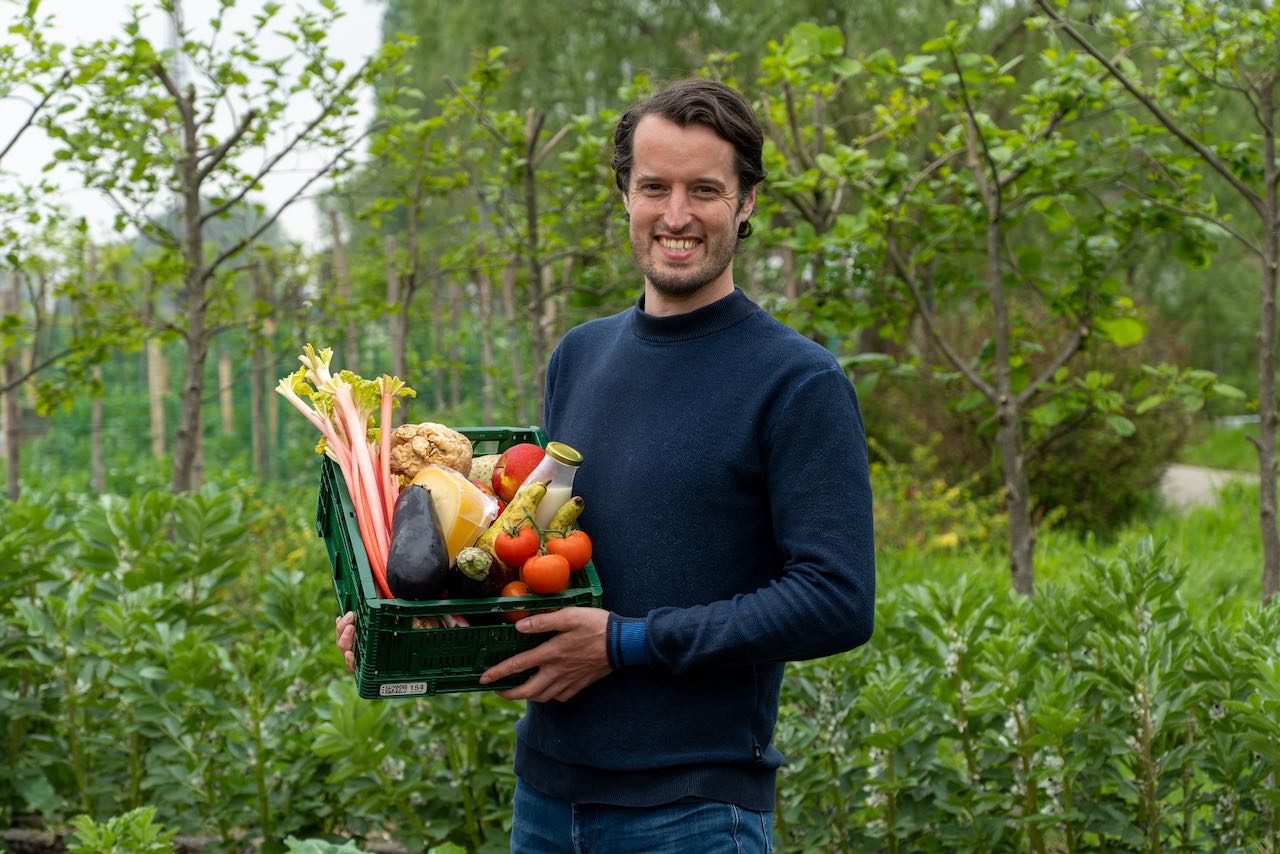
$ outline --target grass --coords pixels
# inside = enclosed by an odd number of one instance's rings
[[[1184,447],[1178,456],[1178,462],[1208,467],[1244,471],[1258,471],[1258,454],[1250,438],[1257,437],[1257,425],[1205,427],[1199,440]]]
[[[1199,619],[1228,619],[1261,600],[1261,548],[1258,518],[1258,486],[1232,483],[1222,490],[1218,504],[1181,511],[1163,505],[1106,540],[1061,529],[1041,530],[1036,541],[1036,587],[1051,585],[1074,586],[1092,566],[1091,560],[1109,561],[1118,558],[1144,536],[1166,543],[1167,552],[1187,573],[1181,592],[1189,610]],[[935,581],[946,584],[965,574],[970,582],[1001,596],[1011,591],[1006,544],[997,541],[984,548],[945,552],[916,549],[880,550],[877,555],[879,588],[886,593],[899,586]]]

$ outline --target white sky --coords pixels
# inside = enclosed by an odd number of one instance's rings
[[[49,39],[71,45],[122,33],[131,2],[139,3],[148,15],[143,32],[158,48],[169,46],[168,21],[159,10],[158,0],[40,0],[40,18],[53,17]],[[359,66],[379,44],[383,7],[379,0],[337,0],[337,7],[345,13],[329,42],[332,52],[346,61],[348,70]],[[76,175],[58,170],[52,173],[64,190],[58,201],[70,210],[87,217],[93,235],[110,240],[114,208],[96,191],[84,189]],[[34,183],[51,150],[48,139],[37,127],[31,127],[0,165],[8,176],[0,175],[0,182],[17,178]],[[310,152],[282,160],[280,174],[264,183],[264,190],[258,197],[270,211],[328,159],[323,152]],[[313,204],[306,199],[296,202],[279,220],[290,237],[312,244],[321,242],[320,219]],[[210,32],[208,24],[218,8],[218,0],[182,0],[183,16],[189,33],[198,38]],[[29,112],[28,103],[14,98],[0,99],[0,149],[6,144]],[[240,0],[224,21],[222,44],[229,43],[232,30],[249,24],[252,15],[261,9],[263,0]],[[284,26],[298,9],[319,10],[317,0],[280,0],[283,7],[273,24]],[[0,0],[0,35],[4,32],[26,0]],[[312,114],[302,106],[292,120],[303,121]],[[369,115],[370,97],[360,99],[365,118]],[[311,186],[310,193],[323,189],[322,181]]]

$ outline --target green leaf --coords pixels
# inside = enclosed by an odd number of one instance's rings
[[[1163,396],[1157,394],[1153,394],[1143,399],[1135,408],[1136,414],[1141,415],[1159,406],[1164,400]]]
[[[1120,436],[1125,437],[1133,435],[1136,431],[1135,425],[1127,418],[1120,415],[1113,414],[1107,416],[1106,421],[1109,427]]]
[[[1245,392],[1234,386],[1220,382],[1215,382],[1211,387],[1212,393],[1216,396],[1231,399],[1240,400],[1246,397]]]
[[[838,60],[832,64],[832,68],[839,76],[846,77],[851,77],[860,73],[862,69],[862,64],[855,60],[846,57]]]
[[[911,56],[905,63],[898,68],[899,73],[905,76],[913,76],[918,75],[932,66],[936,61],[936,57],[928,55]]]
[[[1095,326],[1106,338],[1120,347],[1127,347],[1136,344],[1142,340],[1146,332],[1145,324],[1139,319],[1132,317],[1117,317],[1115,318],[1105,318],[1097,320]]]
[[[976,408],[986,402],[986,397],[979,391],[975,390],[967,394],[958,400],[955,405],[956,412],[966,412]]]

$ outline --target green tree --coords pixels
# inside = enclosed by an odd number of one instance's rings
[[[61,146],[54,155],[80,172],[89,187],[102,191],[117,209],[117,228],[134,227],[176,259],[181,281],[177,295],[183,311],[173,327],[187,346],[172,478],[175,493],[192,489],[200,439],[204,373],[211,339],[231,323],[230,296],[234,291],[230,262],[256,242],[317,181],[343,171],[364,135],[354,129],[359,88],[394,64],[403,46],[386,45],[354,71],[330,55],[329,42],[341,16],[334,4],[320,1],[317,11],[301,11],[290,21],[280,23],[280,5],[270,3],[254,16],[253,26],[231,34],[228,43],[220,41],[224,19],[235,2],[223,2],[211,24],[212,36],[202,42],[186,31],[172,6],[162,6],[177,31],[180,47],[176,53],[158,49],[140,33],[141,13],[137,8],[122,37],[99,40],[80,51],[81,66],[94,71],[88,106],[73,122],[44,124]],[[270,210],[254,204],[260,218],[235,239],[217,247],[208,245],[208,230],[215,221],[229,216],[290,154],[304,148],[327,151],[331,159],[306,177],[288,198]],[[286,114],[287,105],[308,102],[310,117],[294,125]],[[281,55],[268,55],[263,45],[272,34],[284,38],[291,46]],[[178,227],[170,227],[155,215],[176,200],[180,214]]]
[[[1276,61],[1280,30],[1280,8],[1273,3],[1212,0],[1158,0],[1133,11],[1099,18],[1099,37],[1112,39],[1125,51],[1146,51],[1154,62],[1146,74],[1131,59],[1108,57],[1081,27],[1066,20],[1066,0],[1037,0],[1040,9],[1069,41],[1077,45],[1135,99],[1155,127],[1134,116],[1126,135],[1149,147],[1152,162],[1174,185],[1175,196],[1162,203],[1179,214],[1201,219],[1234,238],[1253,256],[1259,269],[1258,308],[1258,383],[1260,499],[1259,516],[1263,547],[1262,587],[1264,601],[1271,602],[1280,588],[1280,532],[1277,528],[1276,294],[1280,270],[1280,161],[1277,156],[1280,67]],[[1190,175],[1198,162],[1246,203],[1250,221],[1237,224],[1220,216],[1215,198],[1200,191]],[[1221,136],[1217,104],[1226,99],[1242,101],[1253,123],[1245,140]],[[1158,150],[1164,140],[1175,140],[1182,154]]]
[[[846,56],[840,31],[805,23],[793,29],[764,62],[762,110],[771,143],[768,154],[792,225],[782,242],[806,259],[810,292],[802,295],[799,313],[825,336],[874,326],[899,327],[914,315],[922,329],[921,362],[939,359],[969,390],[958,406],[986,413],[994,436],[1009,520],[1010,562],[1014,588],[1029,596],[1034,590],[1034,527],[1029,465],[1037,450],[1091,416],[1126,437],[1136,429],[1125,413],[1133,408],[1106,372],[1090,371],[1074,377],[1069,366],[1088,342],[1130,347],[1145,335],[1145,326],[1118,268],[1130,262],[1152,224],[1115,186],[1126,167],[1122,150],[1088,124],[1112,103],[1115,87],[1082,60],[1048,51],[1001,60],[980,50],[977,18],[947,24],[944,34],[900,62],[882,50],[856,61]],[[1147,389],[1153,407],[1175,391],[1203,395],[1208,376],[1153,370]],[[827,105],[851,88],[864,100],[850,142],[833,128]],[[1021,83],[1011,72],[1028,58],[1039,67]]]

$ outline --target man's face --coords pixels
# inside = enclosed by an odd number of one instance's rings
[[[732,263],[739,225],[751,214],[755,199],[754,188],[740,206],[733,146],[708,127],[697,125],[682,127],[657,115],[648,115],[637,124],[633,140],[633,163],[625,205],[630,217],[630,238],[633,254],[647,281],[659,294],[678,298],[690,296],[710,284],[732,286]]]

